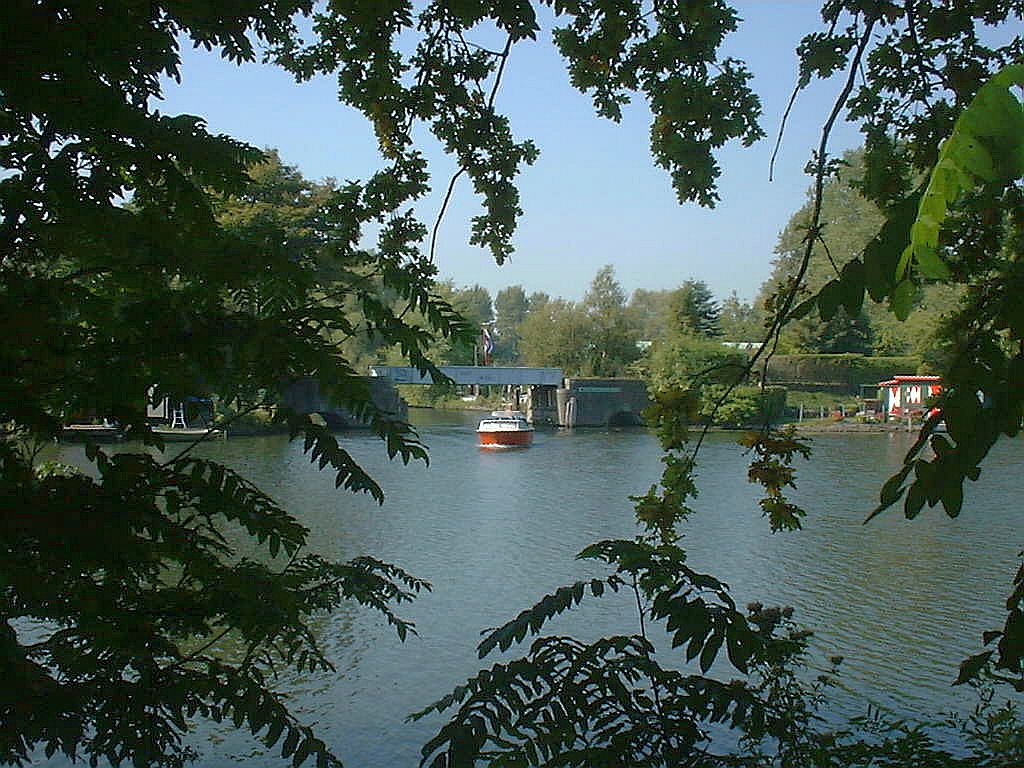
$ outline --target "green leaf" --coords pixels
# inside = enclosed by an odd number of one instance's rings
[[[299,768],[314,750],[319,750],[319,746],[317,740],[313,738],[304,738],[302,743],[296,751],[293,757],[292,764],[294,768]]]
[[[983,633],[983,644],[987,645],[1000,638],[1004,634],[1000,631],[991,630]]]
[[[922,481],[918,480],[910,485],[904,504],[904,514],[907,519],[914,519],[922,509],[927,497],[921,482]]]
[[[970,681],[977,677],[981,670],[986,666],[995,651],[989,650],[973,656],[969,657],[961,663],[958,675],[953,685],[961,685]]]
[[[288,725],[288,733],[283,743],[282,747],[281,756],[285,758],[289,757],[295,750],[298,745],[301,735],[299,729]]]
[[[270,725],[270,727],[263,738],[263,742],[268,746],[273,746],[281,738],[281,734],[285,729],[285,720],[274,720]]]
[[[748,669],[748,664],[754,649],[749,642],[748,631],[740,629],[738,625],[730,624],[725,633],[727,652],[730,661],[737,670],[746,673]]]
[[[888,297],[897,283],[896,277],[898,265],[910,239],[910,233],[917,214],[923,189],[919,189],[912,194],[903,199],[886,210],[886,219],[878,233],[865,248],[863,258],[866,288],[873,300],[879,303]]]
[[[899,320],[906,320],[913,310],[918,294],[917,286],[913,282],[908,279],[904,279],[896,285],[895,289],[890,293],[889,300],[890,309]]]
[[[596,597],[603,593],[603,588],[599,590],[594,587],[594,582],[580,582],[568,586],[562,587],[544,597],[531,608],[523,610],[515,618],[504,625],[489,632],[479,644],[477,649],[479,658],[484,658],[496,648],[505,651],[513,644],[521,641],[529,634],[537,634],[550,619],[579,604],[585,596],[585,588],[590,585],[592,594]]]
[[[939,234],[949,209],[965,193],[978,186],[989,184],[1000,187],[1013,183],[1021,174],[1020,158],[1024,151],[1024,107],[1010,91],[1013,86],[1024,87],[1024,65],[1017,64],[1006,67],[991,77],[957,119],[951,134],[942,144],[937,162],[931,173],[911,231],[910,241],[898,263],[896,273],[897,281],[903,280],[913,263],[925,277],[942,280],[950,278],[950,271],[938,254]],[[1008,162],[995,162],[986,143],[997,139],[1001,158],[1013,158]]]
[[[700,669],[704,673],[708,672],[712,665],[722,645],[724,638],[721,633],[713,633],[708,639],[700,655],[699,662]]]
[[[998,171],[991,155],[980,139],[971,135],[970,130],[962,130],[962,140],[950,149],[950,156],[955,162],[954,167],[965,170],[969,175],[968,180],[972,175],[983,181],[995,181],[998,177]]]
[[[842,269],[840,283],[840,301],[849,316],[854,317],[858,314],[863,304],[865,289],[865,269],[862,261],[855,259],[847,263]]]
[[[962,508],[963,502],[963,490],[961,478],[954,476],[949,476],[946,481],[941,497],[941,501],[945,511],[949,517],[954,518],[958,516]]]
[[[819,297],[816,295],[806,299],[795,306],[786,317],[787,323],[801,319],[806,316],[818,306]]]
[[[906,479],[913,468],[913,464],[907,464],[902,468],[900,472],[888,479],[883,486],[880,495],[880,504],[882,508],[887,508],[896,502],[902,495],[904,491],[903,484]]]
[[[823,321],[830,321],[835,315],[839,307],[843,302],[843,292],[840,280],[834,279],[824,285],[819,292],[817,296],[819,313]]]

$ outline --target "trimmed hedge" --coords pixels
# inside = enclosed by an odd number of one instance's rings
[[[825,385],[846,387],[851,393],[856,393],[862,384],[874,385],[895,375],[916,373],[922,360],[916,356],[868,356],[861,354],[848,353],[844,354],[806,354],[776,355],[770,360],[768,368],[768,380],[772,383],[797,388],[802,384],[819,386]]]

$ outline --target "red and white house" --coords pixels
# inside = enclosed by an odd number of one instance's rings
[[[878,384],[886,418],[901,418],[911,415],[922,414],[928,410],[928,400],[940,394],[942,390],[941,376],[897,375],[891,379]]]

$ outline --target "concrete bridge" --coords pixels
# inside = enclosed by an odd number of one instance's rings
[[[515,408],[524,411],[531,423],[573,427],[633,426],[642,424],[642,412],[650,403],[645,384],[641,379],[563,377],[562,368],[544,368],[471,366],[441,366],[441,371],[459,385],[493,385],[509,387],[511,400]],[[432,385],[432,379],[411,367],[371,366],[371,375],[398,384]]]
[[[293,382],[285,391],[283,397],[283,403],[300,413],[311,414],[320,414],[331,427],[350,429],[369,426],[353,414],[326,398],[320,391],[317,381],[311,377]],[[365,380],[371,398],[378,408],[402,420],[408,420],[408,407],[391,382],[386,380],[367,376]]]
[[[440,370],[457,385],[540,386],[560,387],[564,378],[562,369],[556,368],[503,367],[486,366],[440,366]],[[423,376],[415,367],[391,366],[370,366],[370,376],[387,378],[396,384],[408,384],[429,385],[434,383],[429,374]]]

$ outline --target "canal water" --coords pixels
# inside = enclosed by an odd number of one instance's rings
[[[339,560],[367,554],[395,563],[432,583],[433,589],[399,612],[416,623],[418,634],[401,643],[383,619],[353,605],[317,622],[316,628],[337,672],[294,676],[284,681],[296,713],[325,739],[349,767],[417,765],[420,747],[444,722],[439,715],[411,725],[403,720],[501,656],[479,662],[475,650],[481,630],[499,625],[556,587],[607,572],[598,565],[573,558],[588,542],[635,535],[630,495],[644,492],[659,477],[661,452],[654,436],[644,430],[540,431],[529,451],[485,452],[476,447],[474,415],[416,410],[412,417],[430,451],[430,467],[388,462],[380,442],[364,434],[343,434],[343,443],[385,488],[386,503],[335,490],[332,475],[309,465],[299,445],[280,437],[236,438],[199,447],[200,454],[231,464],[299,517],[311,529],[316,551]],[[747,457],[730,434],[710,434],[698,463],[700,493],[683,541],[693,567],[729,582],[739,605],[751,601],[795,607],[795,620],[815,631],[813,664],[835,654],[844,656],[840,687],[834,691],[831,716],[864,715],[869,704],[899,715],[931,716],[971,706],[970,692],[950,686],[959,658],[979,649],[981,632],[1002,626],[1001,608],[1018,562],[1024,440],[1002,443],[985,464],[980,482],[971,485],[959,520],[949,520],[938,510],[927,510],[914,522],[893,511],[863,526],[882,482],[899,464],[912,436],[891,433],[815,435],[813,460],[802,463],[793,499],[809,511],[802,531],[772,535],[757,506],[757,488],[746,482]],[[635,609],[624,595],[589,602],[549,625],[549,631],[587,637],[637,631]],[[203,755],[198,765],[280,766],[280,760],[247,735],[203,726],[193,742]],[[63,458],[80,461],[81,448],[66,446]]]

